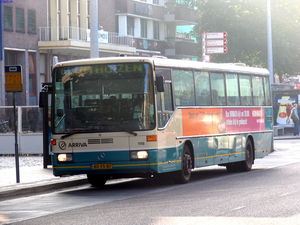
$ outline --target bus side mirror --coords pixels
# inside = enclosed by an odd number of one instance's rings
[[[156,78],[156,82],[157,92],[164,92],[164,79],[162,75],[157,75]]]

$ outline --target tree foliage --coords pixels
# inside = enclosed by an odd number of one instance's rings
[[[181,7],[196,7],[199,12],[199,20],[197,24],[194,28],[194,35],[198,36],[200,41],[199,45],[202,45],[201,40],[202,31],[211,32],[221,32],[226,31],[228,34],[228,54],[211,55],[211,62],[242,62],[252,66],[258,65],[263,67],[267,67],[268,60],[267,41],[267,0],[174,0],[168,2]],[[294,75],[300,72],[299,64],[300,60],[300,6],[298,0],[271,0],[273,48],[273,59],[274,73],[281,75],[283,74]],[[199,46],[199,57],[201,57],[201,46]]]

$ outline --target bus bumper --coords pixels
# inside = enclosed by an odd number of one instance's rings
[[[135,177],[137,176],[141,177],[150,175],[158,172],[157,149],[148,151],[148,158],[145,160],[130,160],[130,151],[120,153],[116,152],[111,153],[109,152],[105,152],[106,157],[108,160],[103,160],[99,157],[99,153],[73,153],[73,161],[66,163],[58,162],[57,158],[58,154],[54,153],[52,157],[53,173],[56,176],[72,175],[87,174],[101,174],[114,177]]]

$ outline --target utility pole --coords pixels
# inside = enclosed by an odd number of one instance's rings
[[[4,50],[3,43],[3,22],[2,17],[3,19],[2,10],[2,3],[0,0],[0,39],[1,37],[0,44],[1,52],[0,61],[3,61],[4,57],[4,55],[3,48]]]
[[[99,58],[99,54],[98,39],[98,0],[90,0],[90,14],[91,22],[90,26],[91,32],[90,31],[91,36],[90,41],[90,58]]]
[[[273,84],[274,82],[273,65],[273,60],[272,43],[272,32],[271,17],[271,13],[270,0],[267,0],[267,30],[268,36],[267,34],[268,40],[268,69],[270,73],[270,83]]]

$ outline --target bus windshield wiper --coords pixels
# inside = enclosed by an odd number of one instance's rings
[[[137,133],[133,131],[125,129],[119,129],[119,131],[123,131],[134,135],[135,136],[137,136]]]
[[[67,137],[71,136],[75,134],[81,133],[85,133],[87,131],[76,131],[78,132],[74,132],[66,134],[62,136],[61,135],[61,139],[63,139]]]

